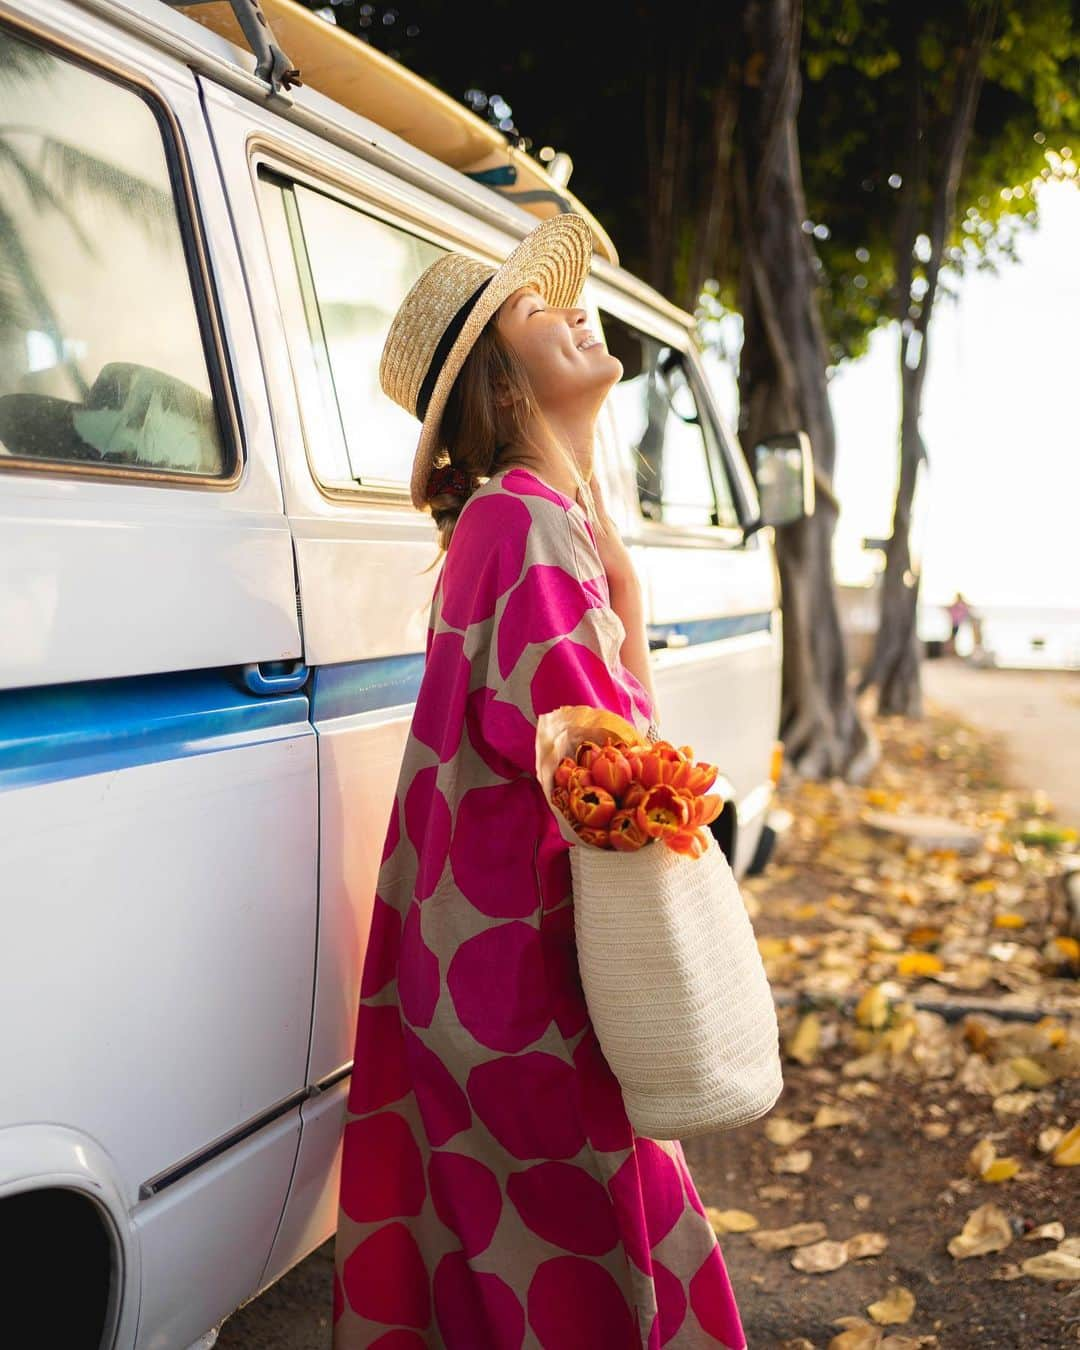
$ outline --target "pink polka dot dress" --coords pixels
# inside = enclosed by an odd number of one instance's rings
[[[679,1145],[636,1136],[589,1019],[576,960],[568,851],[534,774],[535,720],[561,704],[589,704],[613,710],[645,731],[652,712],[647,692],[619,660],[625,629],[612,609],[590,522],[579,505],[522,468],[497,472],[469,498],[459,518],[433,597],[425,666],[386,836],[365,963],[344,1139],[334,1285],[333,1350],[655,1350],[659,1347],[744,1349],[746,1343],[724,1262]]]

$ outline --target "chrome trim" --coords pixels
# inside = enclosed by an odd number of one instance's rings
[[[7,455],[0,457],[0,470],[51,474],[101,482],[120,479],[156,486],[184,486],[215,491],[232,490],[240,483],[247,462],[223,333],[219,298],[215,289],[187,151],[180,124],[161,92],[142,74],[75,43],[23,15],[14,14],[0,7],[0,22],[32,38],[141,95],[160,125],[179,227],[215,411],[220,419],[225,451],[234,459],[231,472],[224,476],[182,474],[170,471],[41,460]],[[116,12],[105,8],[105,14],[115,22]]]
[[[144,1200],[159,1194],[168,1187],[183,1179],[207,1163],[293,1110],[299,1108],[310,1094],[310,1090],[305,1088],[291,1094],[286,1098],[223,1135],[205,1147],[189,1155],[169,1168],[140,1184],[139,1199]]]

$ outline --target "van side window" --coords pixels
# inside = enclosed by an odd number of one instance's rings
[[[677,525],[738,527],[739,521],[733,491],[716,434],[695,393],[694,378],[683,353],[605,311],[603,321],[606,345],[623,364],[623,377],[610,393],[620,437],[631,447],[637,467],[638,490],[643,514],[649,519]]]
[[[394,315],[414,281],[446,250],[306,186],[274,179],[285,212],[326,418],[340,425],[347,465],[335,464],[332,447],[308,446],[316,471],[325,483],[346,477],[367,486],[399,486],[409,481],[417,437],[417,421],[384,394],[378,381],[381,352]]]
[[[160,123],[149,103],[133,90],[0,29],[0,459],[76,464],[95,471],[113,467],[221,477],[227,468]]]

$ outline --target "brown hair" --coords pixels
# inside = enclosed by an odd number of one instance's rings
[[[434,459],[437,466],[449,463],[465,471],[473,488],[498,470],[510,445],[518,447],[513,461],[527,464],[532,457],[521,453],[522,446],[536,451],[538,460],[543,452],[528,428],[531,415],[535,413],[546,443],[562,456],[572,478],[579,484],[584,510],[596,529],[598,525],[592,496],[571,451],[554,432],[541,411],[523,362],[496,330],[494,315],[477,337],[451,389],[439,426],[440,450]],[[468,497],[445,492],[430,499],[429,507],[439,532],[439,553],[427,571],[436,566],[449,546],[457,519]],[[497,403],[496,393],[510,393],[510,403]]]

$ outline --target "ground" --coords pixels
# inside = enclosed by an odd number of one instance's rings
[[[773,868],[743,886],[780,1008],[785,1061],[785,1093],[767,1118],[736,1131],[683,1141],[693,1174],[718,1230],[753,1350],[906,1350],[921,1345],[950,1350],[1056,1350],[1080,1342],[1080,1195],[1070,1161],[1080,1161],[1080,1145],[1068,1136],[1080,1120],[1080,950],[1069,936],[1057,875],[1076,841],[1056,822],[1050,784],[1075,822],[1075,783],[1058,767],[1080,763],[1079,679],[978,671],[928,662],[931,713],[923,723],[878,722],[883,759],[865,787],[788,782],[783,798],[796,819]],[[331,1244],[327,1243],[268,1292],[227,1321],[218,1344],[228,1350],[324,1350],[329,1343]],[[866,828],[866,812],[943,815],[975,832],[975,852],[927,851]],[[1001,1230],[994,1251],[958,1260],[947,1247],[975,1210]],[[803,1223],[824,1229],[795,1235],[803,1246],[762,1251],[763,1233]],[[879,1326],[867,1310],[895,1290],[903,1321]],[[1025,1262],[1050,1251],[1061,1279],[1039,1278]],[[1011,741],[960,721],[947,705],[1011,734]],[[791,1260],[835,1267],[817,1274],[792,1268]],[[858,1234],[870,1256],[843,1245]],[[1053,1222],[1052,1236],[1025,1236]],[[1057,709],[1027,717],[1025,705]],[[1023,758],[1038,740],[1040,758]]]

